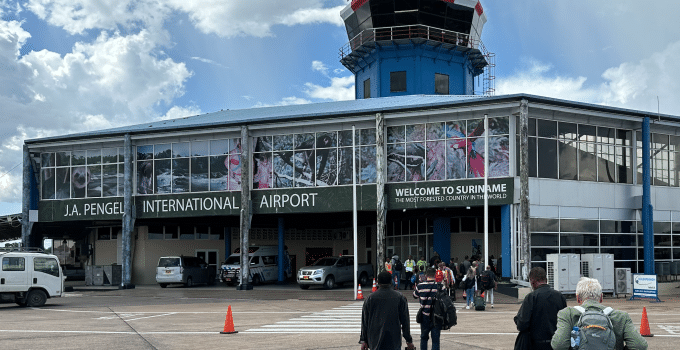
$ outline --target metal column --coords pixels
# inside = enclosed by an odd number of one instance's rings
[[[31,181],[32,167],[30,153],[27,145],[23,144],[23,175],[22,183],[23,181],[22,190],[22,215],[21,219],[22,231],[22,247],[29,247],[32,243],[32,239],[31,234],[32,224],[29,219],[31,196]]]
[[[528,101],[524,99],[520,103],[520,212],[519,225],[520,261],[522,265],[520,272],[523,279],[527,281],[529,271],[531,267],[530,242],[529,217],[530,219],[528,173],[529,169],[528,144]]]
[[[285,244],[285,222],[283,217],[279,217],[278,220],[278,284],[285,284],[286,282],[284,267],[285,249],[284,250]]]
[[[643,186],[642,209],[643,239],[644,263],[644,273],[650,275],[655,275],[654,252],[654,240],[653,217],[653,208],[651,204],[651,188],[650,147],[651,136],[650,133],[650,119],[647,115],[642,122],[642,148]]]
[[[134,228],[132,194],[132,173],[133,167],[131,134],[126,134],[124,138],[124,211],[122,222],[122,276],[121,289],[130,289],[135,287],[131,282],[131,273],[132,269],[131,262],[131,236]]]
[[[512,250],[511,231],[511,205],[507,204],[501,206],[501,264],[497,265],[498,277],[511,277]]]
[[[384,246],[386,223],[385,183],[385,175],[386,168],[384,131],[384,117],[382,113],[376,113],[376,169],[377,175],[376,179],[377,199],[377,221],[376,238],[377,242],[376,247],[376,257],[377,261],[376,268],[376,273],[384,270],[385,253]],[[355,168],[355,175],[357,173]]]
[[[251,209],[250,188],[251,184],[250,175],[250,152],[249,131],[246,125],[241,126],[241,155],[240,159],[241,173],[241,200],[240,223],[240,247],[241,251],[240,256],[241,267],[240,270],[241,274],[240,283],[237,290],[252,290],[254,286],[250,283],[249,262],[249,235],[251,220]]]

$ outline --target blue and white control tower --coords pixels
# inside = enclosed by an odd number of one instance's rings
[[[477,0],[354,0],[341,12],[350,42],[340,49],[340,62],[355,75],[356,99],[419,94],[449,94],[454,95],[493,94],[493,54],[487,52],[480,39],[486,19],[481,3]]]

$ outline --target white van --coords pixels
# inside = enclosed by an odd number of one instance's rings
[[[169,284],[182,284],[186,287],[191,287],[195,284],[206,284],[211,285],[215,283],[215,274],[214,269],[210,269],[202,258],[189,256],[169,256],[165,257],[161,257],[156,268],[156,280],[159,284],[161,288],[165,288]]]
[[[278,281],[278,246],[252,246],[249,248],[250,264],[249,268],[250,278],[253,285],[257,285],[267,282],[274,282]],[[220,279],[226,284],[232,286],[239,283],[240,259],[240,248],[237,248],[233,254],[221,265]],[[286,280],[291,276],[291,268],[290,259],[286,253],[286,261],[284,261],[284,274]]]
[[[21,306],[38,307],[43,306],[48,298],[61,297],[64,290],[64,276],[57,256],[43,253],[41,249],[15,248],[6,250],[0,250],[0,300],[7,301],[13,301]]]

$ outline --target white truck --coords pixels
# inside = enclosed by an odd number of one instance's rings
[[[48,298],[61,297],[64,291],[64,276],[57,257],[50,254],[46,254],[39,249],[29,248],[18,248],[6,249],[0,248],[0,301],[13,301],[21,306],[38,307],[43,306]]]

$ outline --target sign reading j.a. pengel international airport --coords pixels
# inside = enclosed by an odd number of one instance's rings
[[[387,209],[405,209],[474,206],[484,205],[484,190],[483,179],[474,180],[440,181],[387,184],[385,188]],[[253,214],[339,212],[352,210],[352,186],[255,190],[251,192]],[[240,191],[232,192],[210,192],[135,196],[134,201],[137,218],[154,218],[239,215],[241,207]],[[96,198],[41,201],[39,207],[39,221],[110,220],[121,219],[124,210],[122,197]],[[513,202],[513,177],[488,180],[487,192],[489,205],[509,204]],[[357,208],[364,211],[376,209],[376,184],[357,186]]]

